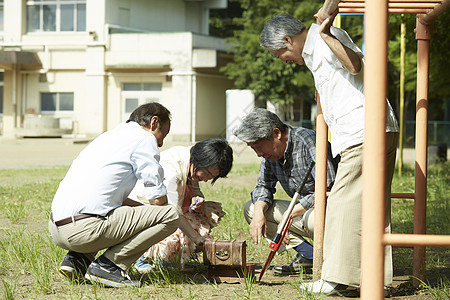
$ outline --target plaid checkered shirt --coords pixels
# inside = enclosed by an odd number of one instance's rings
[[[260,169],[256,187],[251,193],[253,204],[257,201],[264,201],[270,206],[273,200],[273,196],[276,191],[276,184],[279,182],[289,197],[293,197],[294,193],[298,191],[310,165],[311,161],[315,161],[316,141],[316,135],[314,130],[300,127],[295,128],[289,126],[289,135],[284,157],[276,161],[272,161],[261,158]],[[300,195],[298,202],[307,210],[314,207],[315,183],[315,167],[311,173]],[[332,158],[330,145],[328,143],[327,180],[327,190],[330,191],[335,179],[335,172],[337,168],[337,161]]]

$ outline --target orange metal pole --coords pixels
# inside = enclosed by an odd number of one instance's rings
[[[409,8],[428,9],[433,9],[439,3],[389,3],[388,7],[391,8]],[[365,3],[361,2],[362,3],[341,3],[339,4],[339,8],[347,8],[351,7],[356,8],[363,8],[365,7]]]
[[[429,10],[427,9],[420,9],[410,8],[406,9],[396,8],[389,8],[388,11],[389,13],[398,14],[421,14],[425,13]],[[366,9],[364,8],[339,8],[339,12],[342,13],[366,13]]]
[[[415,160],[415,196],[414,217],[414,234],[426,234],[426,202],[427,180],[427,138],[428,120],[427,116],[428,106],[428,86],[429,64],[429,46],[432,30],[431,26],[423,23],[418,18],[416,24],[417,54],[417,80],[416,109]],[[425,280],[425,246],[415,246],[413,258],[413,275],[417,278],[423,281]],[[414,278],[414,284],[419,285],[419,281]]]
[[[328,128],[324,120],[320,102],[320,98],[318,92],[316,91],[317,110],[316,127],[316,144],[315,197],[314,224],[314,238],[313,271],[313,281],[320,279],[323,260],[323,246],[326,204],[326,197],[327,193],[326,186],[327,143],[328,137]],[[325,0],[324,4],[320,12],[319,19],[324,20],[336,10],[340,0]]]
[[[388,5],[391,3],[440,3],[443,1],[441,0],[390,0],[388,4]],[[364,0],[341,0],[340,3],[363,3],[366,1]]]
[[[392,193],[391,195],[391,199],[392,198],[414,199],[415,198],[415,194],[413,193]]]
[[[411,247],[416,245],[431,246],[450,246],[450,235],[441,235],[419,234],[384,234],[384,245],[391,245],[399,247]]]
[[[363,184],[362,217],[361,260],[361,299],[384,299],[384,248],[383,239],[385,224],[385,208],[386,144],[386,110],[387,80],[388,0],[366,0],[365,26],[366,64],[364,74],[365,118],[365,123],[363,157]]]
[[[324,120],[320,103],[320,98],[316,90],[317,109],[316,130],[316,154],[315,177],[315,198],[314,221],[314,238],[313,273],[313,280],[315,281],[320,279],[323,260],[323,244],[325,220],[327,184],[326,185],[327,155],[327,144],[328,128]]]
[[[437,16],[450,7],[450,0],[443,0],[441,4],[435,7],[432,11],[428,12],[425,16],[420,16],[421,20],[422,23],[426,24],[430,24]]]

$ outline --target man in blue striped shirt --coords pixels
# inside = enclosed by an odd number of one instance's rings
[[[240,126],[233,131],[234,135],[251,147],[261,159],[261,164],[256,186],[251,195],[251,200],[244,205],[244,214],[247,221],[250,225],[250,234],[255,245],[259,244],[263,237],[273,236],[283,216],[291,201],[274,199],[277,183],[279,183],[288,196],[292,197],[299,188],[311,162],[315,160],[315,130],[299,127],[295,128],[285,124],[274,114],[267,110],[261,108],[257,108],[244,117]],[[294,219],[285,242],[287,248],[293,248],[298,252],[293,262],[288,266],[274,266],[274,274],[283,275],[298,273],[301,268],[312,268],[313,247],[304,237],[313,239],[314,217],[314,198],[315,174],[314,169],[309,177],[291,214]],[[337,163],[332,157],[329,146],[328,148],[327,175],[327,188],[330,189],[334,182]]]

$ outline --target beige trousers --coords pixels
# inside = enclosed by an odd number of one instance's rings
[[[327,200],[324,240],[323,264],[321,277],[325,280],[342,284],[360,286],[361,246],[361,212],[363,183],[362,164],[363,144],[347,148],[341,154],[341,158],[333,187]],[[390,196],[392,179],[394,170],[398,133],[387,133],[386,138],[387,158],[385,202],[386,213],[385,218],[385,231],[390,233],[390,224],[391,202]],[[385,246],[385,285],[392,285],[392,246]]]
[[[58,227],[51,221],[49,221],[49,230],[51,237],[55,244],[62,248],[85,254],[89,259],[93,260],[97,252],[103,249],[107,248],[104,255],[122,269],[126,270],[151,246],[157,243],[172,233],[178,228],[179,222],[178,214],[173,206],[169,205],[160,206],[152,205],[145,205],[135,207],[123,206],[115,209],[109,213],[103,218],[99,217],[93,217],[84,219]]]
[[[279,252],[280,252],[298,245],[304,241],[304,236],[313,239],[314,227],[314,209],[312,208],[307,211],[304,215],[294,218],[288,232],[290,240],[290,244],[286,247],[280,245]],[[281,221],[284,213],[288,208],[290,201],[284,200],[273,200],[273,204],[268,209],[265,213],[267,228],[267,236],[268,240],[271,240],[277,231],[278,225]],[[251,222],[254,210],[254,206],[251,200],[244,205],[244,215],[248,223]]]

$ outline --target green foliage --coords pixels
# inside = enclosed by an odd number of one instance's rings
[[[285,65],[279,60],[275,60],[268,51],[259,46],[260,35],[266,21],[277,14],[284,13],[290,14],[301,20],[309,27],[315,20],[313,16],[323,4],[323,1],[315,0],[311,1],[251,0],[233,0],[234,5],[239,1],[241,10],[235,7],[233,17],[229,15],[221,21],[215,18],[216,26],[224,25],[228,36],[231,31],[227,29],[232,18],[234,35],[227,40],[233,45],[234,62],[228,64],[222,69],[229,78],[234,80],[236,88],[253,90],[258,101],[269,101],[283,105],[294,103],[294,99],[300,99],[308,103],[313,103],[314,95],[314,82],[311,74],[305,66]],[[414,119],[415,105],[417,50],[417,41],[415,37],[416,15],[410,14],[403,16],[396,14],[389,14],[389,21],[388,64],[389,62],[388,87],[388,95],[395,112],[399,113],[400,40],[400,26],[402,19],[406,25],[405,100],[406,119],[410,120]],[[445,100],[450,97],[449,81],[450,71],[447,54],[450,46],[450,36],[447,31],[447,25],[450,21],[450,9],[442,13],[434,22],[434,31],[430,46],[430,71],[429,78],[430,120],[444,120]],[[363,16],[345,15],[342,18],[341,27],[346,30],[358,46],[362,48],[363,34]]]
[[[302,98],[308,102],[312,102],[314,98],[314,84],[311,73],[305,68],[292,64],[284,64],[279,60],[275,60],[268,51],[259,46],[260,34],[267,20],[278,14],[290,14],[300,19],[308,26],[314,21],[313,15],[319,8],[322,2],[317,0],[300,2],[294,1],[258,1],[240,0],[243,10],[242,17],[233,19],[235,23],[243,29],[235,31],[235,35],[227,40],[233,45],[232,50],[234,54],[234,62],[227,65],[223,69],[229,78],[234,80],[237,88],[253,90],[257,100],[268,101],[285,105],[293,102],[295,98]]]

